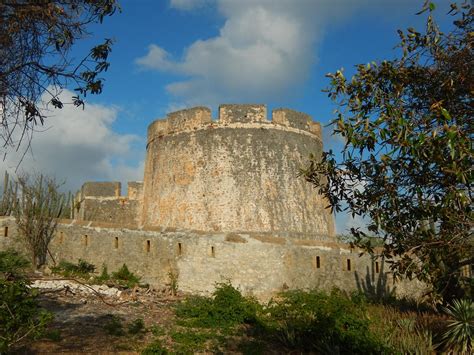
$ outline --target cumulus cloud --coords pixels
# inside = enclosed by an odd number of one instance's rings
[[[174,82],[166,87],[169,92],[189,104],[213,104],[220,101],[236,100],[240,101],[253,100],[259,101],[285,93],[287,89],[301,82],[307,74],[315,58],[311,50],[318,31],[316,23],[304,17],[291,1],[274,2],[266,1],[217,1],[218,9],[227,19],[218,36],[210,39],[196,41],[184,50],[183,60],[176,60],[163,48],[155,44],[151,44],[146,55],[136,60],[137,64],[143,68],[180,74],[190,79]],[[171,5],[180,9],[190,9],[202,2],[182,1],[173,1]],[[312,2],[301,1],[302,7],[308,7]]]
[[[109,107],[102,105],[87,103],[83,110],[72,105],[65,105],[61,110],[49,108],[47,112],[48,116],[43,127],[36,128],[42,132],[34,132],[30,148],[24,143],[17,152],[9,151],[6,156],[6,160],[2,162],[2,167],[12,173],[41,173],[56,177],[57,181],[65,181],[65,189],[77,190],[85,180],[110,180],[117,181],[142,180],[144,152],[135,150],[136,145],[142,145],[141,138],[134,135],[124,135],[114,132],[113,125],[119,111],[118,107]],[[71,102],[72,92],[65,90],[61,94],[61,101],[66,102]]]
[[[157,44],[150,44],[147,54],[137,59],[136,63],[142,68],[181,75],[186,79],[171,83],[167,87],[168,92],[180,99],[187,105],[202,104],[214,105],[226,101],[241,101],[263,102],[290,94],[308,78],[312,66],[317,60],[317,43],[322,39],[327,24],[341,22],[357,9],[369,5],[376,8],[392,11],[395,5],[399,8],[410,1],[406,0],[397,1],[386,0],[381,7],[379,0],[299,0],[296,5],[294,0],[213,0],[171,0],[171,6],[180,10],[192,10],[209,3],[214,3],[226,20],[216,37],[196,41],[185,48],[182,57],[177,59]]]

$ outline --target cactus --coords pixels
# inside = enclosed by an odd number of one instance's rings
[[[2,196],[0,198],[0,216],[8,216],[12,215],[13,210],[17,202],[18,188],[17,182],[11,182],[9,176],[8,172],[5,171]]]

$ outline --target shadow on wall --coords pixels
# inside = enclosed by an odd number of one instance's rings
[[[355,279],[358,290],[366,295],[370,299],[377,301],[381,301],[391,299],[395,297],[396,290],[396,286],[391,287],[389,284],[388,273],[384,271],[384,260],[379,261],[372,261],[371,267],[367,266],[365,276],[360,275],[356,270],[355,275]]]

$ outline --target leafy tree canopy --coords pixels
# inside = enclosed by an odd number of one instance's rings
[[[73,99],[73,105],[80,106],[84,104],[83,99],[87,93],[99,94],[103,87],[103,80],[99,75],[109,67],[107,59],[111,49],[112,40],[108,39],[103,43],[92,48],[89,54],[79,61],[72,59],[69,52],[76,41],[88,36],[87,28],[94,23],[101,23],[105,17],[113,14],[118,8],[117,0],[0,0],[0,143],[5,148],[18,146],[32,131],[35,125],[44,123],[45,115],[39,108],[41,96],[46,92],[50,98],[45,104],[50,104],[56,108],[62,108],[64,104],[59,97],[60,89],[73,84],[77,94]]]
[[[390,263],[395,274],[419,279],[432,285],[432,295],[442,296],[446,300],[472,294],[473,280],[465,272],[473,264],[474,246],[472,233],[473,123],[474,66],[473,47],[474,39],[473,10],[469,2],[461,5],[452,4],[450,14],[455,19],[453,30],[448,33],[441,32],[431,16],[436,6],[427,1],[420,13],[428,13],[425,32],[421,33],[412,28],[404,32],[399,31],[402,56],[396,60],[358,65],[356,74],[348,80],[340,70],[328,75],[331,81],[327,94],[337,105],[336,116],[332,121],[335,133],[344,136],[345,143],[339,159],[331,151],[323,153],[322,162],[314,156],[303,175],[325,195],[336,212],[344,211],[366,218],[368,233],[356,228],[350,229],[356,244],[373,253],[367,234],[383,238],[384,242],[381,253]]]

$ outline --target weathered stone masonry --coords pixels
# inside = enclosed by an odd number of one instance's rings
[[[311,152],[319,156],[322,152],[321,129],[308,115],[287,109],[273,110],[271,121],[267,119],[266,107],[262,105],[224,105],[219,108],[219,119],[213,122],[209,108],[201,107],[176,112],[149,125],[144,182],[129,182],[126,196],[120,196],[120,182],[85,183],[76,196],[77,220],[62,220],[50,248],[56,261],[63,259],[75,261],[80,258],[99,266],[105,263],[111,271],[125,263],[151,285],[162,286],[169,282],[169,272],[177,273],[180,290],[192,292],[210,292],[216,283],[229,280],[245,292],[264,297],[286,288],[333,288],[351,289],[369,286],[387,278],[391,286],[391,277],[384,272],[382,260],[372,260],[369,256],[359,257],[359,251],[334,241],[334,220],[325,207],[326,203],[309,184],[296,176]],[[19,245],[13,218],[2,218],[0,222],[0,244],[0,249]],[[404,293],[405,286],[398,283],[398,293]]]

